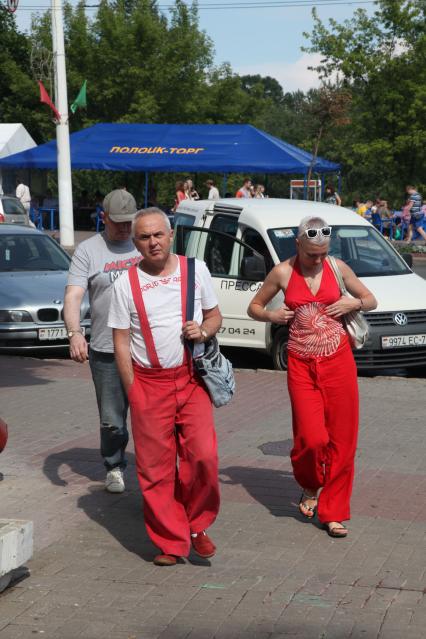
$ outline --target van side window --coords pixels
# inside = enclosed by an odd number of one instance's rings
[[[267,246],[261,235],[255,230],[248,227],[244,232],[242,236],[242,241],[247,244],[264,257],[265,262],[266,274],[273,268],[274,264]],[[244,250],[243,258],[248,257],[252,255],[246,247]]]
[[[180,226],[193,226],[195,221],[195,216],[178,212],[174,213],[174,220],[173,227],[176,233],[177,228]],[[184,243],[184,248],[186,252],[186,250],[190,236],[190,235],[186,233]]]
[[[217,236],[214,234],[209,234],[207,238],[205,250],[204,259],[211,273],[215,275],[220,275],[229,274],[234,243],[231,237],[235,237],[238,229],[238,218],[224,215],[215,215],[210,226],[210,230],[220,231],[230,236],[229,238],[222,236]]]

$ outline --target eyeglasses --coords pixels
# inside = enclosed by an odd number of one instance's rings
[[[305,230],[305,232],[306,236],[310,239],[312,239],[316,238],[319,234],[323,236],[324,237],[330,237],[331,235],[331,228],[332,227],[328,226],[327,227],[317,228],[309,228]]]

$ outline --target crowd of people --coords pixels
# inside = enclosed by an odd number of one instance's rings
[[[177,181],[175,187],[175,199],[172,213],[176,210],[182,200],[197,200],[201,199],[199,194],[193,185],[193,181],[189,178]],[[263,198],[267,197],[264,184],[253,184],[251,179],[247,177],[243,179],[241,187],[237,189],[234,196],[237,198]],[[208,200],[216,200],[220,199],[220,193],[213,179],[209,179],[204,183],[208,190]],[[227,192],[224,197],[228,198],[233,197],[232,193]]]
[[[73,254],[65,296],[64,313],[72,360],[82,363],[89,359],[99,411],[101,451],[106,470],[105,489],[116,494],[123,493],[128,438],[127,415],[130,408],[138,478],[142,494],[145,524],[150,539],[159,550],[154,559],[155,565],[172,566],[192,550],[205,559],[216,554],[216,547],[207,531],[218,515],[220,503],[217,446],[211,398],[193,363],[220,329],[222,318],[210,274],[203,260],[195,260],[195,307],[188,318],[188,261],[172,252],[172,232],[168,216],[155,206],[138,212],[134,197],[122,188],[109,193],[103,201],[105,230],[82,242]],[[328,535],[337,538],[348,536],[348,528],[343,522],[349,519],[358,426],[358,392],[355,362],[342,318],[347,312],[375,309],[376,299],[342,260],[335,261],[351,297],[343,295],[328,256],[332,230],[322,218],[310,217],[301,221],[297,234],[297,255],[273,268],[248,308],[248,315],[257,320],[289,325],[288,360],[288,385],[292,405],[294,444],[291,456],[295,478],[302,490],[298,511],[311,520],[316,512]],[[80,307],[87,290],[89,294],[92,320],[90,350],[80,326]],[[268,301],[279,291],[285,292],[285,302],[280,309],[267,310]]]
[[[380,196],[363,200],[358,198],[353,201],[352,209],[371,223],[384,235],[395,240],[405,240],[408,244],[414,239],[422,239],[426,242],[426,200],[423,200],[421,195],[413,185],[407,185],[405,189],[405,200],[403,206],[397,209],[393,209],[389,206],[388,201]],[[333,185],[327,185],[324,190],[324,202],[342,207],[342,200]]]
[[[360,215],[369,221],[379,230],[385,235],[397,240],[404,240],[408,243],[419,237],[426,241],[426,200],[422,200],[422,196],[413,185],[407,185],[405,190],[406,194],[405,202],[401,209],[395,210],[391,209],[386,200],[380,197],[363,201],[359,200],[355,200],[353,204],[353,209]]]
[[[414,185],[407,185],[405,201],[401,209],[392,209],[389,205],[387,200],[379,196],[363,200],[359,198],[354,200],[352,210],[370,222],[384,235],[396,240],[405,240],[408,244],[414,239],[423,239],[426,243],[426,202]],[[76,206],[78,222],[85,222],[84,226],[89,226],[94,229],[99,227],[98,220],[103,224],[103,194],[98,191],[90,198],[87,190],[82,190]],[[30,218],[31,209],[42,211],[42,215],[47,216],[46,211],[58,210],[58,198],[53,196],[52,191],[48,189],[44,197],[35,199],[31,197],[29,187],[18,179],[16,183],[16,196],[21,202]],[[190,177],[177,181],[175,187],[175,202],[170,212],[174,213],[182,200],[197,200],[201,199]],[[234,196],[238,198],[263,198],[267,197],[264,184],[254,184],[250,178],[246,177]],[[342,201],[338,193],[332,184],[327,184],[324,189],[323,201],[332,205],[342,206]],[[208,193],[208,199],[217,201],[220,197],[219,191],[213,179],[208,179],[205,183]],[[226,193],[224,197],[232,197],[232,193]],[[86,217],[86,221],[81,219],[82,215]]]

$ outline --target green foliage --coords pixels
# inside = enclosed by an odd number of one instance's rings
[[[420,186],[426,172],[426,157],[424,152],[426,140],[426,9],[424,0],[379,0],[375,14],[370,17],[361,9],[357,10],[351,19],[339,24],[331,19],[327,28],[313,11],[314,28],[309,37],[312,45],[306,50],[321,54],[322,60],[316,69],[324,79],[335,81],[336,76],[352,93],[349,125],[339,128],[339,141],[324,141],[323,152],[330,158],[329,149],[334,145],[342,163],[347,194],[382,195],[398,206],[402,203],[404,185],[409,182]]]
[[[30,43],[28,38],[17,30],[14,16],[1,9],[0,17],[0,122],[22,122],[37,142],[45,141],[45,137],[49,130],[54,131],[54,126],[38,107],[39,92],[38,87],[30,76],[28,71],[30,64]]]

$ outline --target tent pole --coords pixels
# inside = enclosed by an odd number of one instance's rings
[[[144,208],[147,208],[148,204],[148,191],[149,179],[149,175],[147,171],[145,173],[145,185],[144,204]]]
[[[342,178],[341,173],[339,170],[338,177],[338,191],[339,195],[341,194],[342,182]]]
[[[304,200],[307,200],[308,198],[308,190],[307,175],[305,172],[304,179]]]

